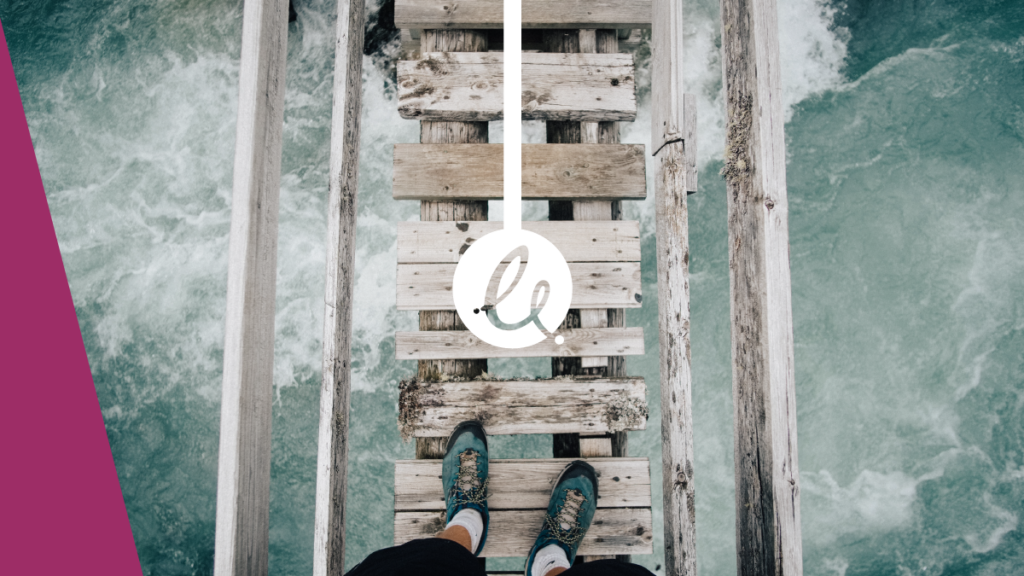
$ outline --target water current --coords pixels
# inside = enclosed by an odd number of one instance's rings
[[[785,98],[805,570],[808,575],[966,574],[990,576],[1020,574],[1024,563],[1024,150],[1024,3],[1011,0],[779,0]],[[146,575],[210,574],[212,565],[227,245],[241,25],[241,0],[0,0],[1,14],[138,550]],[[327,175],[333,58],[333,1],[297,0],[289,38],[277,301],[270,544],[271,575],[306,575],[311,571]],[[347,566],[391,542],[393,460],[414,454],[396,430],[397,380],[416,371],[413,363],[394,361],[394,331],[415,328],[415,314],[395,311],[395,222],[418,218],[418,206],[390,199],[391,144],[417,141],[417,123],[398,118],[393,86],[398,44],[386,26],[390,14],[370,0],[361,152]],[[700,193],[690,199],[694,405],[699,568],[704,576],[735,573],[731,383],[725,186],[719,175],[724,140],[718,2],[687,0],[687,83],[699,100]],[[629,373],[647,378],[652,409],[650,429],[630,434],[630,454],[650,457],[656,479],[660,466],[653,204],[650,200],[626,206],[626,217],[642,221],[645,307],[627,314],[628,324],[645,327],[647,356],[628,360]],[[649,143],[648,45],[638,48],[640,119],[623,127],[623,142]],[[503,457],[549,457],[549,437],[495,438],[493,451]],[[550,374],[546,362],[491,362],[498,376]],[[661,515],[655,510],[656,552],[634,559],[661,573]],[[526,219],[546,218],[544,205],[528,205]],[[517,570],[522,560],[502,560],[489,566]],[[543,131],[534,124],[525,131],[536,142]]]

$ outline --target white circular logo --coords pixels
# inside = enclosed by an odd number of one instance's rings
[[[572,296],[572,277],[564,257],[552,243],[538,234],[525,230],[508,228],[487,234],[475,241],[462,256],[456,268],[453,281],[453,297],[457,311],[467,328],[484,341],[497,347],[515,349],[531,346],[542,341],[559,327],[570,307]],[[560,344],[564,337],[556,336],[556,342]],[[503,262],[508,262],[499,276]]]

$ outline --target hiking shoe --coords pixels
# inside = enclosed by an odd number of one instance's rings
[[[475,553],[478,556],[485,544],[488,530],[489,516],[486,498],[488,481],[488,452],[486,436],[482,425],[476,421],[469,421],[458,424],[448,440],[442,466],[442,479],[446,497],[446,523],[451,521],[454,515],[464,509],[469,508],[478,511],[483,519],[483,532]]]
[[[575,558],[579,545],[590,526],[596,511],[596,505],[598,494],[598,485],[596,473],[591,465],[583,461],[574,461],[563,470],[555,484],[541,531],[528,556],[525,574],[530,576],[537,551],[551,544],[555,544],[564,550],[571,566]]]

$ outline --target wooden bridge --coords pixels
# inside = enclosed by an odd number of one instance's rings
[[[648,459],[628,457],[627,433],[648,426],[647,384],[628,375],[626,357],[645,353],[642,329],[626,326],[626,309],[643,306],[639,222],[622,220],[622,203],[647,197],[647,177],[655,178],[662,431],[666,575],[697,574],[691,405],[687,195],[697,191],[695,98],[682,93],[683,8],[678,0],[523,0],[522,118],[546,122],[547,144],[523,145],[522,199],[547,202],[549,219],[522,225],[550,240],[565,255],[574,283],[572,309],[558,333],[565,338],[514,351],[489,345],[466,330],[455,311],[451,284],[460,255],[477,239],[501,225],[488,220],[488,201],[503,197],[502,144],[489,144],[488,121],[502,119],[503,3],[499,0],[397,0],[394,13],[406,58],[398,64],[398,109],[403,118],[420,122],[420,144],[395,144],[393,198],[420,202],[420,222],[398,222],[397,307],[419,311],[419,331],[395,334],[397,360],[418,360],[418,372],[401,383],[398,425],[403,436],[416,440],[416,459],[395,463],[395,544],[436,534],[444,525],[440,464],[447,433],[461,420],[479,419],[489,434],[552,434],[554,458],[491,461],[491,532],[481,556],[526,556],[543,517],[553,481],[568,459],[586,458],[599,472],[602,491],[594,524],[581,545],[582,560],[653,553],[651,471]],[[723,47],[729,124],[726,148],[736,416],[737,544],[739,574],[801,574],[798,485],[784,150],[775,0],[723,0]],[[270,430],[277,215],[288,3],[284,0],[246,0],[230,259],[215,563],[217,576],[267,573]],[[363,23],[363,3],[339,0],[332,131],[323,375],[317,472],[314,574],[343,574],[353,297]],[[636,70],[630,47],[637,45],[652,28],[652,142],[646,145],[620,143],[618,125],[637,119]],[[488,358],[551,357],[552,379],[497,380],[486,373]],[[656,156],[657,174],[646,174],[645,154]]]

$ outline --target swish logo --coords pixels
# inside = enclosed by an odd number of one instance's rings
[[[515,230],[503,229],[485,235],[472,244],[462,256],[456,269],[453,281],[453,298],[458,312],[466,327],[484,341],[497,347],[515,349],[531,346],[553,336],[559,345],[564,338],[553,334],[568,313],[572,297],[572,279],[566,260],[553,244],[538,234],[521,229]]]
[[[505,35],[503,74],[504,141],[503,154],[504,175],[503,182],[504,216],[503,229],[486,234],[471,245],[457,265],[453,281],[453,297],[457,311],[466,326],[480,339],[494,346],[515,349],[532,346],[552,336],[558,345],[565,339],[553,334],[567,314],[572,298],[572,279],[566,260],[554,245],[542,236],[522,229],[522,168],[521,145],[522,141],[521,14],[522,9],[520,0],[506,0],[503,7]],[[504,262],[508,262],[495,285],[494,281]]]

